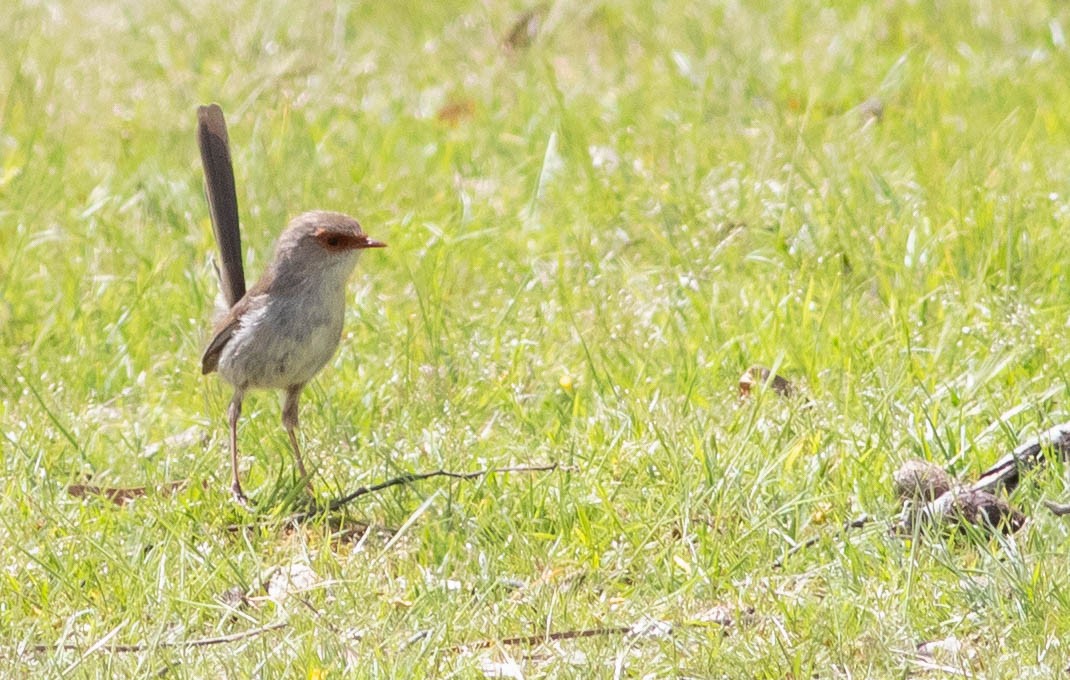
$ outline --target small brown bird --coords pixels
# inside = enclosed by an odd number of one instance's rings
[[[229,311],[216,323],[212,338],[202,357],[202,373],[219,372],[235,389],[228,411],[233,495],[242,504],[249,503],[240,484],[237,442],[237,425],[245,392],[250,389],[281,389],[286,394],[281,418],[288,435],[299,474],[307,482],[308,478],[296,436],[299,397],[303,388],[333,356],[341,337],[344,316],[346,283],[363,249],[385,247],[384,243],[369,238],[355,219],[340,213],[320,211],[304,213],[291,221],[277,241],[273,259],[255,285],[245,292],[235,190],[225,122],[221,109],[215,104],[198,109],[198,134],[213,225],[221,257],[220,280]]]

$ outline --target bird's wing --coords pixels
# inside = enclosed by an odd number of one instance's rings
[[[232,313],[225,318],[223,323],[218,326],[214,336],[202,356],[202,374],[207,374],[217,370],[222,351],[240,325],[240,317]]]

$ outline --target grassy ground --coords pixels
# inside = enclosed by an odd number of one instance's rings
[[[1070,7],[1037,2],[655,3],[629,1],[539,5],[528,26],[517,3],[29,3],[7,8],[0,71],[0,674],[17,677],[879,677],[1050,677],[1070,664],[1070,525],[1035,507],[1069,493],[1061,468],[1035,473],[1011,498],[1035,520],[1011,540],[894,539],[878,524],[843,536],[839,525],[858,514],[895,515],[890,475],[904,458],[924,457],[970,477],[1026,436],[1068,418],[1070,164]],[[257,518],[228,502],[223,383],[198,371],[216,289],[208,256],[213,248],[193,130],[196,104],[219,100],[229,115],[250,272],[259,272],[286,217],[314,207],[351,212],[391,248],[365,255],[352,282],[345,338],[336,358],[305,393],[302,436],[322,499],[407,472],[561,463],[557,472],[495,474],[472,481],[433,479],[367,496],[334,517],[286,524],[294,478],[275,394],[249,398],[240,435],[248,489],[262,504]],[[803,394],[787,401],[768,391],[741,402],[735,382],[749,364],[775,365]],[[67,493],[84,484],[151,489],[127,507]],[[509,644],[507,637],[629,628],[539,644]],[[248,632],[248,637],[195,648],[183,643]],[[774,568],[792,544],[820,539]],[[918,644],[950,639],[926,657]],[[175,495],[151,490],[188,479]]]

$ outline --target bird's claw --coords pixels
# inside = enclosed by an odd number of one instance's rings
[[[252,509],[252,505],[250,501],[243,491],[240,485],[236,483],[231,486],[232,497],[234,501],[245,509],[250,510]]]

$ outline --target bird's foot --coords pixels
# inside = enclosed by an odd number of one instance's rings
[[[243,491],[239,483],[235,482],[231,488],[232,497],[235,502],[247,510],[252,510],[252,505],[250,501]]]

